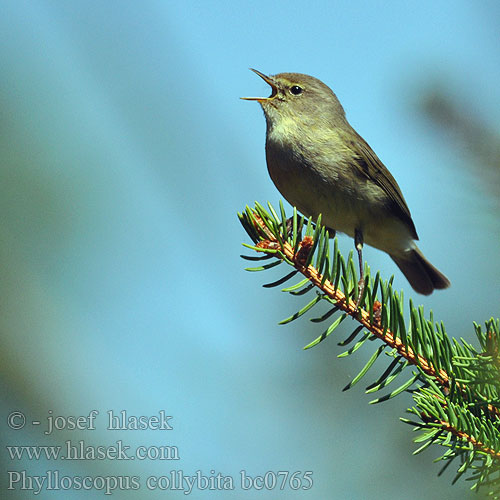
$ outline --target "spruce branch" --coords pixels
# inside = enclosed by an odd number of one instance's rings
[[[306,314],[317,304],[326,300],[333,307],[319,317],[310,320],[318,324],[339,313],[334,321],[321,335],[303,348],[310,349],[329,337],[348,316],[359,323],[350,336],[338,343],[343,346],[352,345],[338,357],[350,356],[369,340],[381,341],[365,365],[343,390],[348,389],[365,377],[382,353],[392,358],[386,370],[365,389],[367,393],[377,392],[387,387],[410,369],[411,375],[398,388],[370,402],[378,403],[394,397],[403,392],[411,392],[416,405],[407,411],[419,417],[419,422],[401,419],[423,433],[416,440],[425,442],[415,454],[435,443],[447,448],[441,459],[449,462],[458,457],[461,462],[455,481],[467,470],[473,470],[474,489],[487,484],[492,495],[500,495],[500,341],[500,321],[492,318],[486,322],[484,331],[479,324],[473,324],[481,348],[480,352],[463,340],[450,339],[442,322],[435,322],[432,311],[426,317],[422,306],[416,308],[410,298],[408,322],[405,318],[403,293],[392,290],[392,278],[384,282],[378,273],[372,279],[369,267],[365,264],[365,287],[359,300],[356,270],[351,251],[346,261],[339,251],[336,238],[330,245],[328,229],[321,226],[321,217],[315,222],[299,217],[295,209],[291,218],[287,219],[282,203],[278,214],[269,203],[269,212],[256,202],[255,208],[247,208],[238,218],[255,245],[243,245],[259,252],[261,256],[241,256],[248,260],[271,261],[248,271],[262,271],[285,263],[295,269],[283,277],[264,286],[270,288],[282,285],[298,274],[305,276],[301,281],[282,290],[294,295],[304,295],[315,288],[317,295],[298,311],[280,323],[288,323]],[[305,234],[302,238],[302,229],[305,224]]]

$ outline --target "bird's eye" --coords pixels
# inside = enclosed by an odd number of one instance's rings
[[[295,85],[290,88],[290,92],[294,95],[300,95],[303,91],[303,90],[300,86],[296,85]]]

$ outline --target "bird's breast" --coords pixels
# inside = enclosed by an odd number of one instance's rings
[[[302,143],[289,144],[285,141],[275,141],[268,137],[266,144],[266,157],[269,174],[275,185],[288,202],[298,208],[304,215],[316,217],[319,213],[323,213],[323,221],[329,214],[342,212],[343,218],[347,224],[351,210],[349,210],[355,199],[353,191],[350,187],[343,164],[342,158],[331,155],[329,161],[325,162],[318,152]],[[342,231],[337,223],[336,229]]]
[[[292,145],[284,141],[277,141],[268,136],[266,143],[266,157],[269,174],[279,191],[291,205],[295,206],[304,216],[316,218],[321,213],[324,225],[353,237],[356,229],[362,229],[366,243],[386,251],[393,247],[399,247],[407,244],[408,232],[398,218],[388,217],[387,206],[387,197],[383,190],[368,179],[357,176],[352,170],[351,160],[340,152],[331,149],[327,151],[310,147],[303,142]]]

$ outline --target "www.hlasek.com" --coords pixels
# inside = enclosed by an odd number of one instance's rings
[[[8,490],[30,491],[34,496],[43,491],[78,490],[94,490],[101,491],[105,495],[111,495],[117,491],[138,490],[143,486],[148,490],[159,490],[182,491],[185,495],[189,495],[195,490],[207,490],[212,491],[233,490],[237,488],[244,490],[307,490],[313,487],[312,471],[297,471],[292,473],[288,471],[268,471],[264,474],[259,476],[251,476],[245,470],[241,470],[238,478],[210,470],[210,475],[205,475],[200,469],[192,475],[187,475],[181,470],[171,470],[168,475],[160,476],[149,476],[142,484],[140,476],[73,476],[63,475],[57,470],[48,470],[44,476],[31,476],[25,471],[8,471]]]
[[[75,441],[67,440],[63,446],[58,445],[42,446],[41,445],[23,446],[18,445],[6,447],[10,460],[20,460],[24,459],[33,460],[45,459],[50,460],[157,460],[180,460],[178,446],[139,446],[131,450],[130,446],[124,445],[122,440],[117,441],[111,446],[99,445],[95,446],[86,444],[84,440]]]

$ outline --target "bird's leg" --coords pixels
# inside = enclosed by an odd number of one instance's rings
[[[328,231],[329,238],[335,238],[336,234],[336,230],[328,227],[326,227],[327,233]]]
[[[292,236],[293,232],[293,217],[289,217],[286,221],[286,229],[288,237]],[[302,237],[302,230],[304,221],[302,217],[301,217],[299,218],[298,219],[297,226],[298,238],[301,239]],[[328,233],[329,238],[334,238],[336,235],[336,230],[325,226],[325,228]]]
[[[361,301],[364,291],[365,287],[364,272],[363,260],[362,256],[363,240],[363,236],[361,230],[355,228],[355,236],[354,238],[355,242],[355,246],[358,254],[359,266],[360,278],[358,284],[358,294],[355,307],[357,311]]]
[[[293,233],[293,217],[289,217],[286,221],[286,225],[287,237],[291,237]],[[300,241],[302,238],[303,218],[298,216],[297,221],[297,236]]]
[[[286,232],[288,237],[291,237],[293,232],[293,217],[289,217],[286,221]]]

